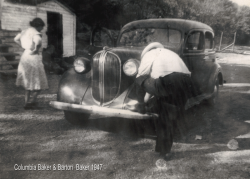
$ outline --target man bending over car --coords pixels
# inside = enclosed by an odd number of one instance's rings
[[[141,113],[145,113],[145,104],[150,98],[153,94],[157,99],[157,109],[159,112],[159,117],[156,122],[157,136],[155,151],[160,153],[162,156],[166,156],[166,154],[170,153],[173,142],[174,122],[171,118],[169,112],[167,109],[169,104],[175,106],[180,110],[180,114],[184,114],[185,106],[188,99],[196,96],[200,94],[193,84],[191,78],[191,73],[188,69],[185,64],[182,60],[177,54],[172,51],[165,49],[163,45],[157,42],[155,42],[148,45],[143,51],[141,55],[141,63],[139,67],[138,72],[136,79],[136,91],[138,98],[138,103],[135,108],[135,110]]]

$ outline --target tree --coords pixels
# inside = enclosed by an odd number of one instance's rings
[[[237,33],[236,40],[236,44],[246,45],[250,45],[250,8],[246,6],[243,6],[239,8],[236,18],[236,29]]]
[[[232,41],[233,35],[237,30],[237,44],[249,44],[250,30],[250,8],[245,6],[241,7],[229,0],[216,0],[218,1],[210,0],[57,0],[60,2],[72,8],[77,16],[78,22],[87,24],[92,27],[95,26],[99,26],[106,27],[110,29],[119,29],[124,25],[129,22],[136,20],[154,18],[179,18],[199,21],[209,25],[213,28],[217,37],[220,37],[221,32],[223,32],[228,41]],[[9,1],[29,4],[33,5],[47,0],[6,0]]]

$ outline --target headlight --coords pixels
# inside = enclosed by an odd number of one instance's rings
[[[91,68],[90,62],[91,61],[86,58],[82,57],[78,57],[74,62],[74,68],[77,73],[85,73],[89,72]]]
[[[123,68],[124,73],[128,76],[133,76],[137,74],[138,72],[139,65],[139,61],[135,59],[130,59],[128,60],[124,63]]]

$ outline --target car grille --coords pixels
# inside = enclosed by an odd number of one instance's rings
[[[114,100],[117,96],[119,92],[120,87],[121,73],[121,62],[117,55],[111,52],[103,51],[94,56],[93,58],[92,73],[92,95],[95,101],[102,105],[108,104]]]

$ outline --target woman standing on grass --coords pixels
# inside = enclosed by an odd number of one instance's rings
[[[19,63],[16,82],[16,86],[23,86],[25,89],[25,104],[24,109],[32,109],[37,107],[36,99],[39,94],[42,90],[48,89],[48,84],[47,80],[46,75],[42,61],[42,57],[39,53],[39,49],[42,43],[42,39],[41,32],[45,24],[40,18],[34,18],[30,23],[30,28],[24,30],[15,37],[14,41],[21,46],[24,50]],[[34,98],[30,99],[31,92],[33,97]]]

